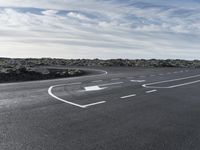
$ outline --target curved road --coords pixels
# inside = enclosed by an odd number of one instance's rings
[[[53,80],[29,82],[4,84],[0,84],[0,149],[3,150],[200,150],[200,144],[200,70],[196,69],[170,68],[132,68],[110,67],[108,68],[94,68],[102,70],[96,71],[92,71],[92,75],[74,78]]]

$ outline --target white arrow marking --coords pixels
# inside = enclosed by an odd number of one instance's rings
[[[88,87],[83,88],[86,90],[84,91],[96,91],[105,89],[107,87],[101,88],[98,86],[90,86]]]

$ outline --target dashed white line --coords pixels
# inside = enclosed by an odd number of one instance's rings
[[[91,81],[94,83],[102,82],[104,80],[97,80],[95,81]]]
[[[147,94],[155,92],[157,92],[157,90],[149,90],[151,91],[146,91]]]
[[[157,76],[155,75],[151,74],[153,75],[149,75],[152,77]]]
[[[128,96],[119,97],[122,99],[133,97],[137,96],[135,95],[137,94],[132,94],[130,95],[126,95]]]
[[[160,74],[158,75],[163,76],[165,74]]]
[[[132,82],[136,82],[141,83],[147,81],[145,80],[129,80]]]

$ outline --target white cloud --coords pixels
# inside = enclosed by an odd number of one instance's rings
[[[181,58],[192,59],[200,56],[200,46],[199,42],[200,38],[200,11],[197,9],[169,6],[166,8],[159,5],[154,5],[143,3],[137,5],[132,1],[124,0],[122,3],[117,0],[106,1],[88,0],[84,0],[80,1],[76,0],[41,0],[40,2],[31,0],[16,0],[4,1],[0,0],[0,6],[6,6],[9,8],[0,8],[0,43],[1,47],[0,56],[35,57],[73,57],[80,57],[94,58],[98,57],[105,58],[117,58],[121,57],[126,58]],[[10,8],[7,6],[35,7],[30,9],[19,8]],[[100,57],[100,52],[102,53]]]
[[[90,19],[86,16],[82,14],[73,12],[69,12],[67,15],[67,16],[81,20],[90,21],[92,20]]]
[[[46,11],[42,11],[42,14],[49,16],[55,15],[59,12],[56,10],[44,10]]]

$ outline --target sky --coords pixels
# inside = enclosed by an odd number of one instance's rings
[[[200,59],[200,0],[111,0],[0,0],[0,57],[37,58],[45,57],[62,58],[87,58],[112,59],[116,58],[131,59],[187,59],[191,60],[196,59]]]

